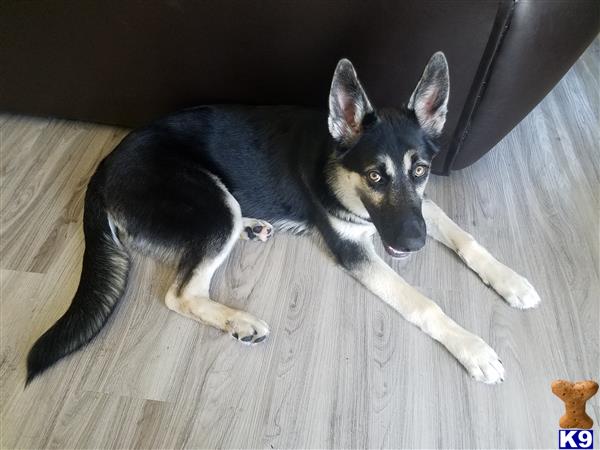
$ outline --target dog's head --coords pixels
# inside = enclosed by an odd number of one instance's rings
[[[343,205],[354,214],[371,220],[379,233],[387,252],[395,257],[402,257],[424,246],[426,235],[426,227],[421,211],[423,193],[429,174],[431,161],[437,152],[435,141],[442,131],[445,122],[449,95],[449,75],[447,62],[443,52],[433,54],[404,110],[388,109],[376,110],[369,100],[350,61],[342,59],[338,64],[333,77],[329,100],[329,130],[337,145],[329,175],[335,194]]]

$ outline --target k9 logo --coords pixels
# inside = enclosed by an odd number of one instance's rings
[[[593,449],[593,430],[562,429],[559,429],[559,449]]]

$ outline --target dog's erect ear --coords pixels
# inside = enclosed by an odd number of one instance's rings
[[[355,70],[351,62],[346,59],[341,59],[338,63],[332,81],[329,99],[329,111],[328,124],[330,133],[335,140],[345,145],[351,145],[359,136],[363,128],[363,120],[365,116],[373,114],[373,108],[365,93],[359,81]]]
[[[449,71],[447,61],[443,52],[436,52],[431,58],[424,71],[423,75],[412,95],[408,104],[408,109],[413,110],[420,125],[431,137],[438,137],[441,133],[446,120],[447,108],[449,96]]]

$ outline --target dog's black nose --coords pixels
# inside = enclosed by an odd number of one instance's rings
[[[399,232],[397,236],[395,248],[404,252],[413,252],[421,249],[425,245],[426,235],[426,228],[424,220],[411,219],[400,222]]]
[[[402,239],[400,245],[398,249],[403,252],[414,252],[420,250],[425,244],[425,236],[421,236],[423,237],[419,237]]]

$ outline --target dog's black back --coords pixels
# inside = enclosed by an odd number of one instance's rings
[[[327,149],[332,143],[326,127],[326,114],[316,110],[286,107],[203,106],[182,111],[162,119],[129,135],[106,160],[107,169],[112,174],[105,189],[112,192],[129,189],[132,173],[139,173],[141,182],[154,186],[150,202],[166,196],[165,201],[178,202],[181,197],[202,196],[203,192],[182,192],[175,187],[181,179],[194,175],[195,169],[207,170],[218,177],[239,202],[244,216],[264,218],[269,221],[286,220],[302,222],[310,218],[301,176],[311,181],[319,175],[318,168],[328,156]],[[205,220],[209,221],[216,211],[208,209]],[[167,184],[177,191],[165,190]]]

